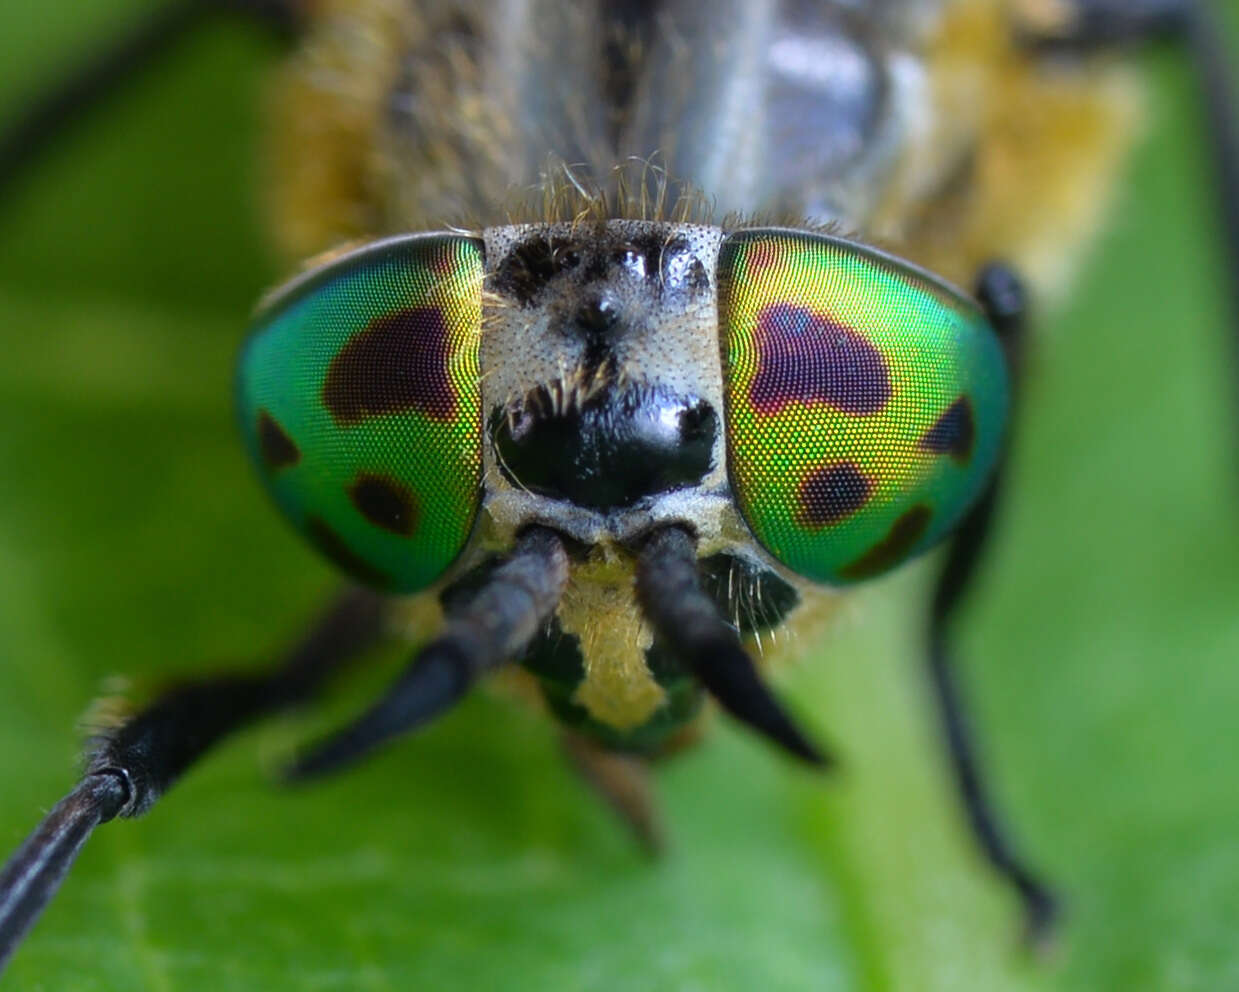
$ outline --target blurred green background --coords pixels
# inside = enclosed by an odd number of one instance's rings
[[[1152,86],[1150,127],[1072,302],[1040,328],[1003,530],[968,618],[963,669],[997,794],[1022,843],[1067,896],[1070,912],[1054,954],[1032,961],[1018,950],[1016,909],[964,837],[926,700],[917,638],[928,568],[919,565],[858,595],[814,662],[789,672],[782,685],[806,721],[845,755],[843,772],[819,781],[721,721],[708,744],[658,773],[675,846],[663,864],[649,864],[562,765],[548,723],[487,693],[357,772],[314,789],[280,792],[268,775],[295,742],[352,710],[401,660],[390,652],[325,710],[250,732],[223,747],[145,820],[104,828],[3,979],[4,988],[62,990],[520,988],[603,990],[792,990],[1215,989],[1239,987],[1239,792],[1233,782],[1239,703],[1239,444],[1224,274],[1192,79],[1177,56],[1142,55]],[[73,781],[77,720],[118,672],[147,687],[168,676],[260,657],[292,635],[334,582],[265,505],[233,434],[228,383],[245,313],[275,272],[265,254],[252,176],[262,74],[274,47],[237,26],[212,29],[49,157],[0,206],[0,848],[11,849]],[[0,6],[0,120],[72,51],[83,51],[140,0],[48,0]]]

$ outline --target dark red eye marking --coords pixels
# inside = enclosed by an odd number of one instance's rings
[[[273,471],[296,464],[300,458],[299,448],[291,438],[267,411],[263,410],[258,413],[257,434],[261,456],[265,465]]]
[[[873,489],[873,483],[855,464],[844,462],[813,469],[801,483],[797,496],[797,521],[803,528],[818,529],[839,522],[862,508],[869,498]]]
[[[971,458],[976,436],[975,419],[971,402],[967,397],[962,396],[953,402],[919,441],[919,447],[923,450],[939,454],[946,454],[960,462],[966,462]]]
[[[925,533],[932,517],[932,510],[924,505],[916,505],[900,516],[883,539],[850,564],[840,569],[839,574],[843,579],[854,580],[867,579],[886,571],[901,562]]]
[[[375,567],[353,551],[339,535],[326,523],[318,517],[309,517],[305,524],[305,534],[322,554],[343,570],[371,585],[388,588],[392,583],[390,577]]]
[[[420,517],[415,496],[408,488],[398,481],[373,474],[360,474],[349,489],[350,499],[361,514],[374,525],[395,534],[408,537],[415,533]]]
[[[447,370],[450,348],[448,327],[438,307],[413,307],[376,318],[352,337],[330,363],[322,392],[323,404],[340,425],[355,425],[367,417],[411,410],[445,422],[456,414],[456,399]]]
[[[770,304],[759,314],[755,340],[758,370],[749,387],[749,399],[758,412],[768,415],[777,414],[790,403],[825,403],[845,412],[860,415],[877,413],[888,403],[892,392],[888,368],[880,351],[860,334],[808,308],[787,303]]]

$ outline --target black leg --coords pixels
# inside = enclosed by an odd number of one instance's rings
[[[1186,31],[1207,116],[1209,136],[1213,152],[1214,168],[1230,265],[1230,287],[1232,295],[1232,317],[1239,326],[1239,90],[1233,65],[1234,54],[1225,42],[1226,35],[1212,7],[1203,0],[1192,7]],[[1239,349],[1239,332],[1235,344]],[[1239,351],[1235,361],[1239,368]]]
[[[1028,939],[1038,943],[1050,934],[1056,914],[1056,900],[1047,885],[1026,865],[997,816],[978,762],[977,750],[954,669],[950,630],[957,611],[969,588],[989,535],[1002,483],[1001,464],[986,493],[965,519],[952,542],[933,596],[928,633],[928,658],[931,683],[946,738],[952,771],[973,833],[987,860],[1017,891],[1024,907]],[[1013,371],[1018,368],[1018,345],[1024,310],[1022,289],[1016,276],[1000,264],[987,267],[979,277],[978,296],[1004,342]]]
[[[1232,316],[1235,326],[1236,369],[1239,369],[1239,79],[1233,66],[1234,58],[1215,0],[1023,0],[1020,4],[1034,14],[1017,20],[1017,31],[1032,45],[1048,49],[1092,50],[1117,44],[1166,39],[1183,46],[1190,55],[1198,82],[1212,154],[1225,248],[1229,259]]]
[[[764,683],[741,643],[737,631],[722,617],[712,597],[704,590],[698,564],[695,537],[682,527],[669,526],[653,533],[642,550],[637,563],[636,590],[644,615],[659,636],[685,665],[689,666],[706,690],[731,714],[808,764],[827,766],[832,760],[803,734]]]
[[[56,890],[95,826],[119,816],[130,817],[144,813],[189,767],[220,739],[254,720],[310,698],[350,660],[381,637],[385,610],[382,598],[358,590],[343,595],[277,667],[267,673],[227,675],[176,685],[120,727],[97,735],[88,751],[85,774],[78,787],[54,808],[0,872],[0,969]]]
[[[535,527],[523,533],[510,557],[490,574],[484,585],[464,602],[450,605],[446,631],[421,649],[414,661],[378,703],[349,726],[312,747],[287,770],[287,779],[296,780],[326,774],[355,761],[391,739],[425,724],[453,706],[483,674],[523,653],[557,606],[568,579],[568,558],[562,542],[553,531]]]
[[[1195,0],[1016,0],[1012,5],[1016,29],[1022,39],[1036,47],[1088,49],[1173,35],[1182,31]]]
[[[295,32],[305,0],[172,0],[119,31],[45,92],[34,97],[15,118],[0,129],[0,194],[4,193],[61,135],[71,132],[74,125],[115,93],[174,50],[177,44],[210,18],[221,13],[238,13],[249,17],[285,36]]]
[[[611,751],[580,734],[568,731],[563,736],[564,751],[572,766],[587,785],[610,806],[627,825],[643,850],[652,857],[662,854],[665,847],[665,835],[653,792],[648,758]]]

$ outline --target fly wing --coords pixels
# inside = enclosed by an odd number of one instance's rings
[[[790,0],[718,0],[709,4],[676,0],[660,6],[650,49],[641,62],[619,147],[622,156],[656,157],[672,175],[708,192],[720,213],[764,211],[838,221],[857,229],[901,141],[888,49],[870,15],[835,3],[807,3]]]

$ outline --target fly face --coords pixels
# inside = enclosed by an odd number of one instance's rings
[[[803,756],[815,753],[781,716],[775,729],[744,709],[756,700],[776,714],[743,653],[743,681],[712,685],[702,651],[736,650],[741,599],[761,618],[751,629],[782,621],[793,600],[790,582],[841,585],[879,575],[942,539],[974,502],[994,467],[1005,424],[1008,378],[994,329],[976,303],[912,266],[843,239],[784,229],[740,229],[660,221],[602,220],[489,228],[481,234],[407,235],[339,256],[271,296],[258,315],[238,371],[240,419],[261,477],[287,517],[315,546],[356,578],[387,592],[419,592],[449,578],[486,583],[495,555],[506,556],[534,530],[578,547],[543,628],[504,648],[543,677],[546,696],[566,695],[590,716],[590,731],[609,745],[653,753],[696,712],[668,705],[678,683],[691,701],[695,674],[728,706]],[[674,613],[650,591],[666,578],[640,561],[651,546],[664,547],[668,572],[690,569],[676,598],[705,614],[688,626],[706,641],[681,643]],[[547,685],[547,656],[575,652],[574,683]],[[728,593],[702,586],[720,568],[728,573]]]
[[[605,536],[622,542],[677,511],[667,501],[684,502],[719,505],[725,480],[721,424],[722,392],[717,331],[715,268],[721,233],[716,227],[623,221],[494,228],[486,230],[488,315],[482,338],[483,404],[487,411],[488,509],[502,528],[509,530],[538,519],[561,526],[576,540],[593,543]]]
[[[1003,354],[986,315],[961,293],[905,263],[842,239],[783,229],[739,229],[656,221],[601,221],[585,223],[505,226],[467,235],[410,235],[339,256],[270,297],[239,364],[240,419],[263,480],[293,524],[348,572],[387,591],[419,592],[484,549],[504,551],[526,527],[545,526],[587,548],[611,544],[634,552],[653,529],[689,528],[702,558],[721,551],[774,561],[803,579],[839,584],[875,576],[936,543],[974,502],[994,466],[1005,425],[1007,385]]]
[[[484,233],[488,266],[485,325],[482,339],[483,403],[486,414],[487,510],[500,532],[510,533],[534,521],[552,524],[582,543],[629,542],[661,520],[686,519],[703,530],[718,531],[727,502],[722,424],[723,394],[719,357],[716,272],[721,230],[708,226],[632,221],[491,228]]]

